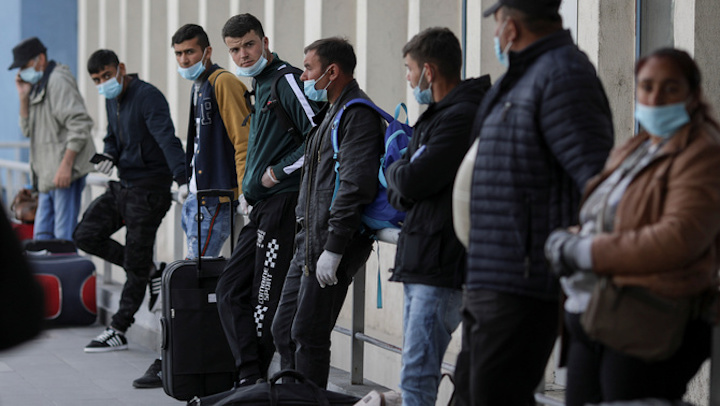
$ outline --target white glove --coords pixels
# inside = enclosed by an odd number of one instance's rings
[[[187,199],[189,192],[187,184],[183,184],[178,187],[177,198],[177,199],[180,204],[184,204],[184,203]]]
[[[105,156],[109,158],[94,165],[95,170],[100,172],[108,176],[111,176],[114,166],[114,159],[110,154],[103,153],[104,157]]]
[[[339,264],[342,258],[342,254],[339,254],[324,250],[318,260],[316,268],[316,277],[322,289],[327,285],[335,285],[338,281],[336,274]]]
[[[252,206],[249,205],[244,197],[244,195],[239,195],[238,200],[237,213],[243,215],[249,215],[250,211],[252,210]]]

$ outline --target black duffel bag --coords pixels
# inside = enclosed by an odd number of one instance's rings
[[[188,405],[197,406],[299,406],[315,405],[324,406],[352,406],[361,399],[354,396],[319,388],[315,383],[307,379],[300,373],[294,370],[284,370],[275,374],[269,381],[241,387],[224,392],[200,398],[197,397],[188,402]],[[295,382],[280,383],[279,380],[284,377],[294,378]]]

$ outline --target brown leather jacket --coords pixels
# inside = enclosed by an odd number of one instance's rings
[[[615,284],[643,286],[661,295],[678,298],[692,296],[716,286],[720,267],[720,131],[696,117],[694,121],[681,128],[662,148],[656,157],[629,185],[617,209],[613,232],[600,234],[595,237],[592,244],[593,270],[600,275],[612,275]],[[587,183],[585,193],[586,197],[634,150],[650,136],[642,132],[612,152],[602,172]]]

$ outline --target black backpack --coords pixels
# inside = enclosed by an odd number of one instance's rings
[[[277,82],[287,74],[300,75],[304,72],[298,68],[289,65],[285,65],[276,71],[272,80],[271,91],[271,96],[266,105],[262,106],[261,112],[271,111],[275,113],[277,119],[282,127],[286,129],[293,139],[298,145],[302,145],[304,141],[304,135],[301,130],[297,127],[282,105],[278,96],[277,89]],[[255,111],[255,106],[251,99],[255,95],[256,79],[253,77],[252,86],[252,90],[246,90],[244,95],[252,115]],[[243,125],[245,125],[250,117],[250,115],[244,119]]]

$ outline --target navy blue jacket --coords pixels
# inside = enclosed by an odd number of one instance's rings
[[[135,75],[131,75],[132,79],[123,94],[117,98],[105,101],[108,121],[107,134],[104,140],[104,152],[114,157],[120,180],[126,187],[138,184],[169,187],[174,179],[179,185],[186,184],[184,154],[180,140],[176,137],[167,102],[162,93],[154,86],[141,80]]]
[[[214,64],[192,86],[199,86],[195,107],[191,101],[188,125],[186,156],[186,170],[189,181],[194,171],[197,190],[212,189],[234,190],[236,200],[242,192],[239,188],[243,179],[247,149],[249,125],[241,125],[250,112],[244,97],[246,86],[230,72]],[[199,137],[196,126],[196,117],[200,117]],[[201,141],[197,153],[194,147],[198,137]]]
[[[480,78],[464,80],[440,101],[431,104],[414,125],[413,136],[404,156],[389,167],[386,173],[388,185],[388,199],[395,208],[408,212],[399,238],[393,272],[391,280],[460,289],[466,268],[465,249],[458,240],[453,229],[452,216],[452,189],[456,172],[471,143],[471,130],[476,111],[484,95],[490,87],[490,78],[486,75]]]
[[[573,42],[569,31],[561,30],[537,41],[518,53],[511,52],[509,70],[494,85],[484,99],[476,117],[473,132],[479,136],[478,154],[475,161],[471,191],[471,226],[466,285],[467,289],[486,289],[529,296],[543,300],[558,300],[559,294],[557,280],[549,271],[543,252],[544,242],[553,229],[576,224],[581,191],[587,180],[601,170],[613,144],[612,117],[605,92],[592,64]]]

